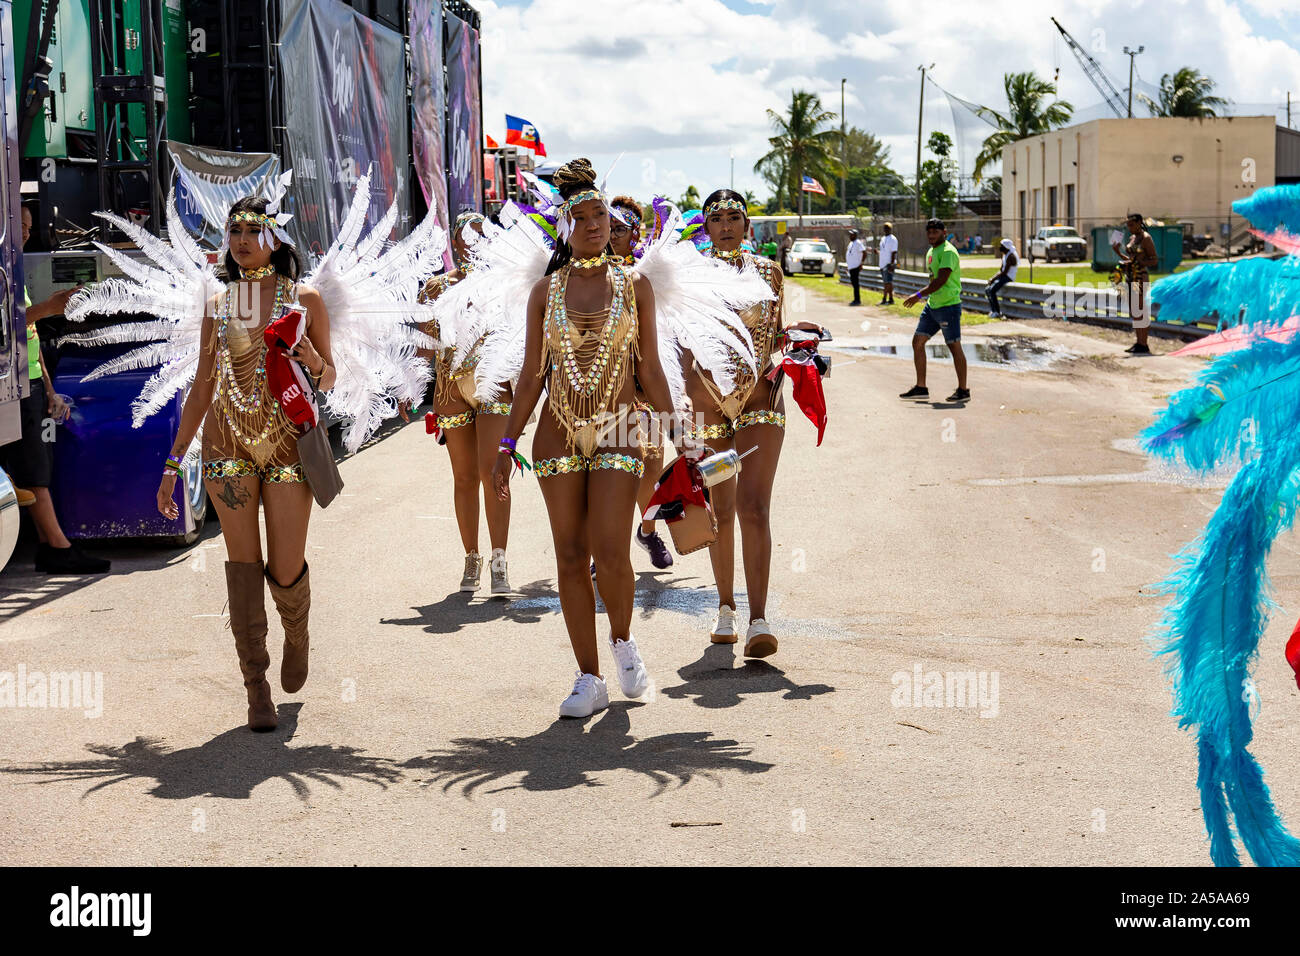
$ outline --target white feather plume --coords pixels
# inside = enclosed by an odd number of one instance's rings
[[[484,234],[472,245],[469,254],[474,267],[464,280],[449,287],[428,307],[438,322],[441,347],[454,347],[453,367],[460,367],[477,348],[479,359],[474,371],[477,397],[486,402],[499,400],[502,383],[516,383],[523,365],[527,304],[532,288],[545,273],[551,254],[544,232],[510,203],[500,217],[510,225],[499,227],[488,221],[483,223]]]
[[[320,294],[329,314],[331,349],[337,381],[324,398],[326,409],[345,422],[343,441],[350,453],[356,451],[386,420],[396,414],[399,404],[419,404],[432,377],[429,362],[416,354],[416,348],[432,344],[416,326],[425,318],[423,307],[417,303],[418,286],[415,277],[432,273],[445,248],[446,236],[431,214],[404,239],[389,245],[387,238],[398,216],[395,204],[362,239],[362,231],[370,201],[370,171],[359,180],[339,235],[316,267],[302,281]]]
[[[126,322],[86,332],[74,332],[62,338],[59,343],[93,346],[129,343],[146,343],[96,367],[84,377],[85,382],[127,370],[157,367],[132,405],[134,427],[140,427],[146,418],[163,407],[178,391],[187,391],[194,378],[201,341],[202,325],[207,302],[223,289],[214,269],[181,221],[170,195],[166,210],[167,240],[159,239],[138,226],[110,213],[96,213],[130,237],[144,255],[144,259],[98,244],[124,274],[85,288],[70,299],[66,314],[71,321],[84,321],[91,315],[142,314],[153,318]]]
[[[424,317],[416,301],[416,277],[432,272],[445,246],[445,235],[431,215],[398,243],[386,242],[398,214],[395,206],[361,239],[370,202],[369,173],[359,181],[338,238],[303,282],[319,291],[329,313],[336,384],[325,397],[326,408],[346,422],[344,439],[349,451],[355,451],[401,403],[417,404],[422,398],[430,376],[429,365],[415,351],[432,343],[415,325]],[[133,369],[157,367],[131,406],[136,427],[192,383],[200,356],[202,324],[207,303],[225,290],[198,244],[187,232],[170,197],[167,211],[168,241],[161,241],[139,227],[110,213],[97,213],[129,236],[144,254],[144,260],[101,246],[123,272],[71,297],[67,317],[79,322],[94,314],[144,314],[154,318],[68,335],[60,341],[86,346],[141,343],[89,372],[86,381]],[[288,181],[281,179],[279,195]]]
[[[692,243],[677,240],[682,224],[680,212],[668,202],[669,216],[658,236],[649,244],[635,269],[649,279],[654,290],[661,358],[672,389],[675,377],[680,382],[680,352],[688,349],[702,368],[709,372],[723,395],[734,388],[736,372],[745,367],[754,375],[756,367],[752,338],[737,312],[755,304],[774,299],[773,291],[752,264],[739,271],[717,260],[701,255]],[[680,407],[680,392],[675,392],[674,401]]]

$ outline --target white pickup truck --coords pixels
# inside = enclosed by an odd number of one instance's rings
[[[1030,259],[1041,259],[1049,261],[1084,261],[1087,257],[1087,249],[1086,242],[1073,227],[1057,226],[1039,228],[1037,233],[1030,242],[1029,255]]]

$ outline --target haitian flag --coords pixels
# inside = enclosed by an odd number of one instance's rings
[[[546,157],[547,155],[544,145],[535,127],[526,120],[506,114],[506,125],[507,129],[506,140],[507,145],[516,145],[532,149],[536,156]]]

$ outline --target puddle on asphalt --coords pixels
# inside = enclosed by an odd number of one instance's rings
[[[1035,371],[1044,370],[1064,359],[1075,357],[1075,353],[1028,338],[1011,337],[1003,338],[992,337],[976,341],[962,341],[962,349],[970,366],[1004,368],[1016,371]],[[823,348],[850,354],[873,354],[912,359],[911,340],[898,344],[882,343],[869,340],[849,340],[843,342],[826,344]],[[932,342],[926,346],[928,359],[940,362],[951,362],[947,345]]]
[[[712,588],[693,588],[678,586],[661,588],[635,588],[634,605],[641,618],[649,618],[660,610],[697,619],[705,631],[710,626],[718,605],[717,591]],[[774,592],[769,595],[769,613],[775,627],[783,635],[817,638],[839,641],[856,639],[862,636],[850,628],[832,620],[795,618],[781,616],[783,600],[780,595]],[[558,595],[542,595],[511,601],[511,609],[562,613]],[[597,615],[603,615],[605,611],[597,583]],[[747,608],[745,591],[736,594],[742,608]]]

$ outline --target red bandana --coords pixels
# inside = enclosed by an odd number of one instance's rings
[[[319,414],[313,395],[313,390],[300,363],[288,357],[286,351],[296,346],[306,330],[306,318],[299,310],[287,310],[264,329],[264,340],[267,346],[266,361],[267,386],[278,397],[286,417],[306,430],[317,425]]]

